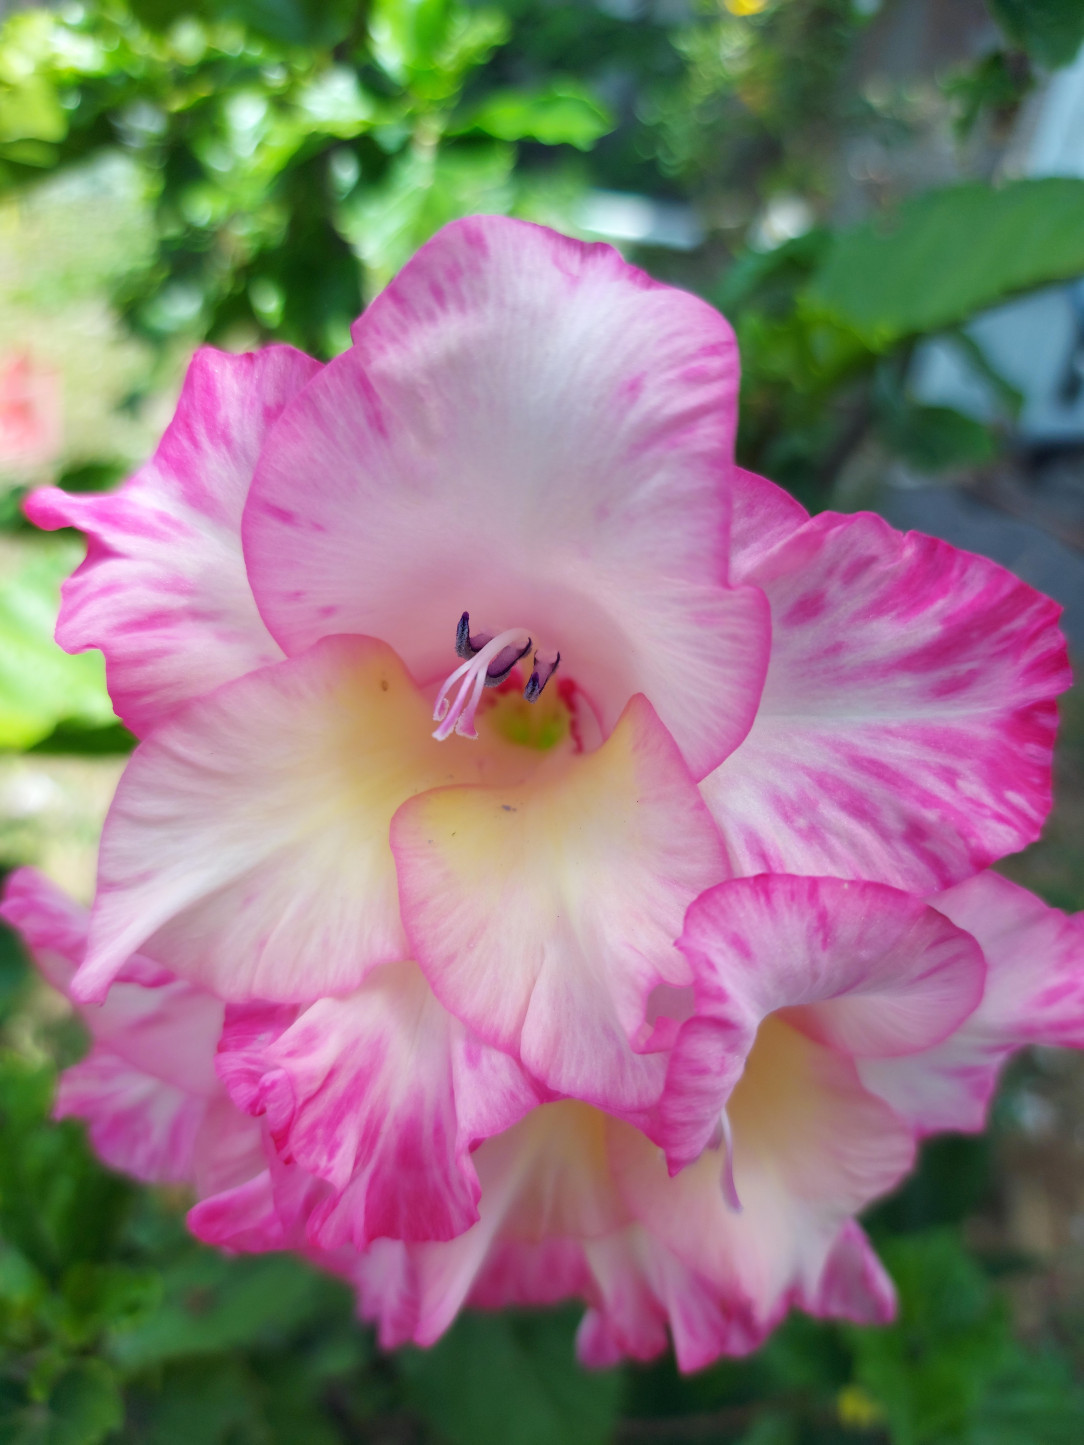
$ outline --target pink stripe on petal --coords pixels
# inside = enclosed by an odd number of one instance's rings
[[[138,1071],[112,1050],[97,1047],[84,1060],[63,1072],[57,1094],[55,1118],[76,1117],[85,1120],[95,1152],[105,1163],[146,1183],[187,1183],[192,1175],[195,1143],[206,1112],[207,1100]]]
[[[454,1241],[422,1243],[378,1239],[358,1260],[353,1273],[363,1317],[377,1323],[382,1347],[434,1343],[464,1305],[494,1309],[580,1298],[588,1307],[577,1336],[577,1353],[586,1365],[603,1369],[627,1358],[652,1359],[665,1349],[669,1331],[681,1370],[700,1369],[723,1355],[748,1354],[793,1306],[831,1317],[870,1321],[888,1318],[894,1303],[890,1284],[849,1213],[896,1179],[912,1157],[910,1135],[883,1105],[863,1092],[847,1063],[781,1026],[758,1063],[760,1099],[739,1105],[744,1184],[756,1211],[738,1217],[723,1202],[713,1161],[671,1180],[660,1152],[635,1129],[568,1101],[546,1105],[479,1149],[476,1160],[483,1187],[479,1222]],[[776,1047],[787,1036],[794,1042],[789,1058]],[[758,1109],[769,1127],[759,1130]]]
[[[691,1269],[713,1283],[736,1327],[727,1352],[754,1348],[793,1305],[831,1315],[881,1317],[890,1304],[882,1275],[850,1234],[840,1240],[854,1214],[896,1185],[910,1167],[914,1154],[913,1130],[862,1085],[853,1062],[773,1018],[764,1024],[728,1105],[734,1136],[733,1163],[740,1213],[729,1206],[720,1185],[723,1151],[711,1148],[671,1179],[657,1151],[629,1126],[615,1124],[610,1131],[610,1150],[623,1199],[643,1226]]]
[[[359,991],[341,1000],[323,999],[271,1033],[262,1026],[268,1011],[257,1007],[256,1029],[245,1030],[245,1006],[234,1009],[218,1063],[237,1105],[264,1118],[281,1160],[326,1181],[330,1188],[308,1216],[305,1238],[320,1249],[334,1250],[348,1241],[360,1249],[382,1235],[405,1239],[451,1239],[475,1221],[479,1187],[469,1151],[477,1140],[480,1117],[471,1095],[484,1094],[481,1104],[489,1132],[505,1129],[538,1100],[512,1060],[478,1048],[435,1000],[415,964],[401,963],[378,968]]]
[[[152,961],[136,956],[127,961],[107,1001],[100,1007],[79,1010],[93,1040],[88,1056],[61,1075],[56,1108],[58,1117],[74,1116],[86,1121],[93,1147],[108,1164],[147,1182],[188,1183],[204,1194],[232,1187],[264,1167],[258,1126],[230,1106],[214,1074],[214,1052],[224,1018],[221,1001],[172,976]],[[67,993],[86,947],[87,914],[33,869],[23,868],[9,877],[0,914],[22,933],[49,982]]]
[[[894,1284],[874,1252],[861,1226],[854,1220],[847,1220],[828,1256],[822,1275],[811,1298],[801,1303],[809,1313],[821,1318],[841,1319],[863,1325],[891,1323],[896,1313],[897,1298]]]
[[[1064,641],[1057,627],[1058,607],[993,563],[916,533],[899,535],[877,517],[820,515],[784,539],[746,575],[770,598],[773,636],[771,662],[756,722],[742,745],[702,786],[741,873],[780,872],[860,877],[922,892],[950,885],[1035,838],[1050,806],[1050,761],[1056,723],[1055,698],[1070,682]]]
[[[35,493],[26,501],[27,516],[43,529],[76,526],[88,535],[88,558],[65,585],[56,640],[71,653],[98,646],[105,653],[110,693],[118,715],[140,735],[188,699],[282,655],[260,619],[246,577],[240,542],[241,516],[260,446],[285,403],[318,372],[319,364],[291,348],[277,345],[249,355],[232,355],[203,347],[191,361],[175,416],[152,460],[115,493],[70,495],[51,487]]]
[[[977,939],[987,961],[987,983],[980,1005],[947,1039],[931,1048],[905,1058],[861,1061],[859,1067],[865,1084],[926,1133],[944,1129],[981,1131],[1001,1068],[1011,1053],[1031,1043],[1084,1048],[1084,914],[1066,916],[1007,879],[989,871],[931,898],[931,905]]]
[[[695,973],[696,1013],[682,1026],[672,1053],[659,1117],[660,1138],[674,1167],[689,1163],[709,1144],[764,1020],[776,1012],[807,1036],[839,1052],[862,1058],[912,1054],[944,1039],[978,1006],[986,976],[983,956],[974,939],[918,899],[882,885],[779,875],[763,875],[721,884],[698,899],[689,910],[679,945]]]

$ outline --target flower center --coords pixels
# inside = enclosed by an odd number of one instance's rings
[[[439,725],[433,733],[434,738],[443,741],[454,732],[469,738],[476,738],[474,719],[485,688],[499,687],[533,646],[532,639],[525,629],[513,628],[494,634],[470,634],[469,612],[463,612],[456,629],[456,654],[465,660],[446,679],[437,696],[433,717]],[[547,656],[534,651],[532,672],[522,694],[527,702],[536,702],[560,661],[560,652]],[[458,682],[454,698],[450,696]]]

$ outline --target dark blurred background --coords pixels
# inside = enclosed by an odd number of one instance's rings
[[[68,658],[51,644],[59,581],[82,554],[77,537],[34,533],[19,508],[32,485],[108,488],[151,451],[170,413],[188,355],[204,339],[235,350],[283,338],[326,358],[346,345],[349,322],[422,241],[455,215],[500,210],[615,243],[653,274],[700,293],[727,313],[740,337],[744,369],[739,460],[791,489],[810,509],[865,509],[993,557],[1062,602],[1073,651],[1084,643],[1084,0],[255,0],[74,0],[59,5],[0,4],[0,866],[34,862],[83,899],[90,896],[99,823],[131,741],[112,715],[97,654]],[[1077,1056],[1037,1050],[1011,1066],[985,1137],[934,1140],[913,1180],[866,1221],[901,1291],[900,1322],[867,1332],[794,1318],[759,1355],[680,1380],[670,1362],[591,1375],[572,1362],[576,1310],[463,1319],[434,1351],[381,1356],[343,1289],[285,1256],[228,1261],[186,1239],[181,1195],[137,1189],[93,1162],[78,1125],[47,1120],[56,1071],[86,1047],[78,1028],[5,934],[0,940],[0,1442],[16,1445],[342,1445],[352,1441],[503,1445],[718,1441],[757,1445],[1078,1445],[1084,1432],[1084,1068]],[[1057,806],[1043,839],[1004,868],[1061,908],[1084,907],[1084,695],[1065,700]]]

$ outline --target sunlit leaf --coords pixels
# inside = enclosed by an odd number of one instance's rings
[[[70,720],[101,727],[116,722],[105,686],[103,662],[98,652],[69,657],[53,641],[61,581],[81,561],[83,547],[77,540],[34,538],[21,546],[16,539],[4,539],[0,567],[0,705],[0,748],[25,748],[51,733],[61,720]]]
[[[614,127],[614,120],[607,108],[585,87],[573,81],[555,81],[545,88],[532,91],[519,89],[493,92],[482,103],[459,119],[453,128],[455,134],[477,129],[504,141],[535,140],[547,145],[570,144],[582,150],[589,149]]]
[[[911,199],[892,214],[836,235],[807,293],[808,304],[838,324],[852,328],[869,346],[882,349],[905,337],[929,333],[952,326],[1018,292],[1084,273],[1084,180],[1053,178],[1016,181],[998,189],[976,183],[936,190]]]

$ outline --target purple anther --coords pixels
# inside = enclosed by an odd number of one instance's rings
[[[536,701],[560,663],[561,654],[558,652],[550,658],[544,657],[536,652],[533,661],[533,670],[524,690],[524,696],[527,701],[532,702]]]
[[[470,632],[469,612],[464,611],[457,625],[455,649],[458,656],[465,660],[470,660],[492,640],[494,633],[482,633],[472,636]]]
[[[497,687],[506,680],[512,669],[532,648],[532,640],[529,636],[524,647],[509,646],[502,649],[490,663],[486,672],[485,687]]]

